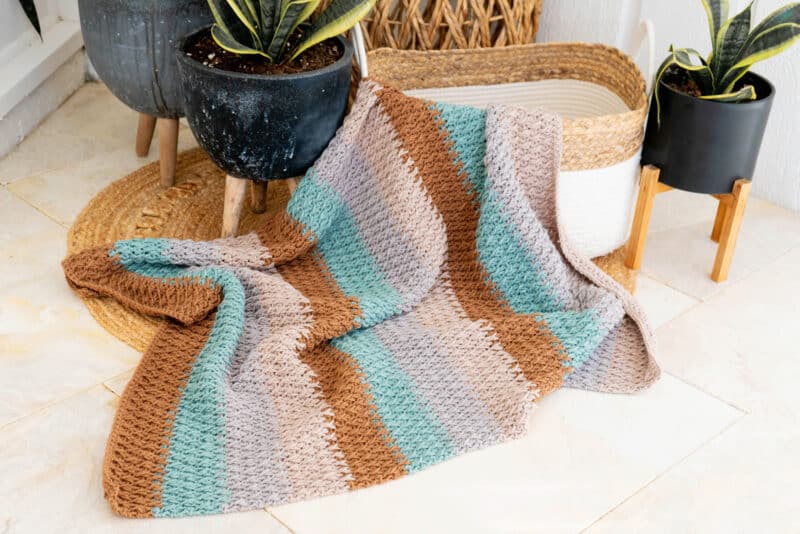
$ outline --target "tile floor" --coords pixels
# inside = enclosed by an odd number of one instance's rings
[[[101,84],[87,84],[0,164],[0,394],[0,533],[87,532],[430,533],[451,532],[800,532],[800,387],[800,215],[756,199],[749,204],[729,282],[716,285],[707,278],[715,248],[708,238],[715,206],[704,197],[675,191],[658,197],[637,294],[657,329],[663,377],[654,387],[636,396],[617,396],[562,390],[543,400],[531,419],[531,433],[522,440],[464,457],[402,480],[359,492],[243,514],[179,520],[128,521],[113,516],[103,500],[100,478],[103,447],[119,396],[139,355],[98,327],[64,282],[58,263],[65,253],[66,230],[83,205],[106,184],[145,163],[132,154],[136,115],[117,102]],[[193,146],[192,134],[183,126],[181,148]]]

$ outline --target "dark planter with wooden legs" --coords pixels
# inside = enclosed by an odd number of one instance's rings
[[[651,103],[642,156],[642,165],[652,164],[660,169],[660,182],[681,190],[710,194],[724,194],[732,192],[735,180],[742,178],[752,178],[774,96],[774,88],[769,81],[753,73],[743,76],[743,83],[753,85],[758,99],[747,102],[721,102],[700,99],[676,90],[663,81],[658,86],[661,114],[660,128],[657,121],[655,100]]]
[[[200,145],[227,175],[223,235],[236,235],[239,216],[248,181],[254,182],[254,206],[256,211],[264,209],[262,198],[269,180],[292,178],[303,174],[321,154],[342,122],[346,109],[351,78],[353,49],[352,44],[341,36],[336,38],[342,52],[341,58],[327,67],[302,73],[273,75],[239,73],[206,66],[184,52],[187,42],[193,42],[202,31],[181,41],[178,64],[187,120]]]
[[[79,0],[80,23],[87,52],[99,76],[115,96],[128,106],[140,113],[136,142],[136,155],[143,156],[148,154],[157,119],[159,126],[161,177],[163,185],[174,184],[179,119],[183,114],[182,97],[179,84],[175,56],[178,37],[210,24],[212,19],[206,0]]]
[[[753,73],[743,76],[743,83],[753,85],[758,99],[747,102],[718,102],[697,98],[678,91],[662,81],[658,86],[661,114],[661,123],[659,128],[655,99],[651,103],[642,156],[643,167],[640,182],[639,193],[625,261],[627,268],[636,269],[640,267],[655,195],[675,189],[712,195],[718,200],[718,206],[710,236],[718,245],[716,257],[711,271],[712,281],[721,282],[727,279],[746,204],[750,191],[752,178],[774,95],[774,88],[767,80]]]

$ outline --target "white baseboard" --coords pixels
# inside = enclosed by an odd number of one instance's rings
[[[78,22],[60,21],[47,29],[44,41],[24,48],[0,66],[0,157],[6,154],[83,83],[86,77],[86,58],[82,48],[83,43]]]

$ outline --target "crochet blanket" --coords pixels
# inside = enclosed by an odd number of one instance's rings
[[[123,394],[107,445],[103,469],[104,492],[115,513],[133,517],[194,515],[254,509],[361,488],[411,474],[449,458],[522,436],[534,400],[562,386],[609,392],[634,392],[653,382],[660,373],[651,356],[651,335],[636,304],[615,282],[561,240],[554,198],[561,147],[561,123],[556,115],[499,107],[484,110],[431,103],[365,80],[342,127],[313,168],[306,173],[287,208],[258,231],[239,237],[203,242],[169,239],[134,239],[83,252],[64,260],[65,275],[75,291],[113,297],[135,310],[166,318]]]

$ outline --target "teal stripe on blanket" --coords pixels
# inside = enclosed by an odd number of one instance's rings
[[[365,377],[365,383],[374,399],[379,416],[395,442],[409,462],[409,472],[415,472],[454,456],[453,446],[447,433],[432,413],[420,403],[420,399],[415,394],[415,387],[412,381],[399,365],[392,354],[371,330],[358,330],[331,341],[335,348],[351,355],[357,362]]]
[[[363,315],[360,320],[362,326],[373,325],[397,314],[402,298],[388,281],[366,245],[350,209],[330,186],[321,183],[319,176],[311,169],[304,178],[296,195],[302,194],[303,203],[288,204],[289,213],[299,222],[312,231],[317,238],[319,251],[334,279],[345,295],[357,298]]]
[[[169,241],[162,239],[118,241],[110,254],[119,258],[128,270],[140,275],[168,280],[188,276],[208,281],[221,287],[223,295],[208,341],[197,357],[177,408],[166,458],[166,465],[161,488],[162,507],[153,509],[153,515],[166,517],[205,513],[220,513],[230,498],[230,491],[227,485],[227,466],[225,454],[225,413],[224,382],[226,373],[244,327],[244,288],[234,274],[221,268],[190,269],[169,265],[166,251]]]
[[[435,104],[435,108],[443,119],[445,128],[457,154],[457,161],[463,165],[463,169],[480,200],[480,213],[476,238],[479,258],[494,285],[515,312],[520,313],[544,313],[547,324],[553,334],[560,339],[569,359],[566,365],[577,369],[589,358],[607,333],[600,328],[595,315],[591,310],[579,311],[566,311],[553,288],[547,283],[547,274],[533,256],[531,250],[524,245],[519,235],[520,230],[506,214],[494,191],[489,186],[485,164],[486,148],[485,125],[486,111],[468,107],[443,104]]]
[[[473,108],[441,104],[437,104],[436,108],[443,120],[448,137],[454,144],[457,158],[479,197],[481,210],[476,237],[480,260],[488,272],[490,279],[517,313],[528,313],[557,309],[557,301],[546,281],[542,269],[516,237],[518,230],[503,212],[494,192],[487,187],[487,172],[484,164],[486,153],[485,123],[486,117],[485,111]]]

